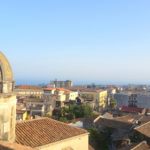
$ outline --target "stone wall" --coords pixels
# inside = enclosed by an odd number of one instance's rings
[[[12,95],[8,96],[9,95],[5,96],[4,95],[3,93],[0,97],[0,140],[2,140],[12,142],[15,140],[15,132],[16,116],[16,96],[10,96]]]

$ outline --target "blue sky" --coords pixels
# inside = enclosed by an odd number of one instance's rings
[[[0,1],[0,50],[3,51],[11,63],[16,81],[19,82],[23,81],[28,84],[31,82],[37,81],[42,82],[52,80],[56,78],[61,80],[70,79],[78,83],[89,83],[93,82],[100,83],[150,83],[150,1],[148,0],[68,0],[26,0],[22,1],[18,0],[6,0],[4,1]]]

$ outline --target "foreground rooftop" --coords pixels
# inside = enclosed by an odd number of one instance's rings
[[[32,147],[32,148],[41,146],[56,142],[62,140],[80,135],[84,134],[88,134],[88,132],[86,130],[77,128],[77,127],[70,126],[66,124],[52,119],[46,118],[41,118],[37,119],[25,121],[20,122],[16,124],[16,143]]]
[[[150,121],[146,123],[141,125],[141,126],[136,127],[135,130],[146,136],[150,138]]]

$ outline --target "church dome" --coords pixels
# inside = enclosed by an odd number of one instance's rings
[[[13,91],[14,79],[12,70],[9,62],[2,52],[0,50],[0,93],[8,93]]]
[[[3,81],[13,81],[14,80],[13,75],[13,73],[10,65],[7,59],[1,51],[0,52],[0,80]]]

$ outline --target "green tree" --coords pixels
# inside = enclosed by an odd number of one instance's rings
[[[51,118],[52,117],[48,114],[45,114],[45,117]]]
[[[92,107],[88,105],[84,104],[82,105],[70,104],[68,108],[62,107],[64,108],[61,108],[58,112],[58,110],[53,112],[54,116],[59,119],[61,118],[65,118],[64,117],[68,119],[68,120],[72,120],[76,118],[86,118],[93,117],[94,115]]]
[[[93,110],[91,106],[84,104],[81,106],[81,111],[82,115],[81,113],[82,117],[87,118],[94,116],[93,115]]]
[[[111,130],[109,128],[105,128],[103,131],[103,133],[99,133],[99,132],[96,128],[92,128],[88,130],[90,134],[89,139],[90,146],[91,144],[95,149],[96,150],[108,150],[108,145],[109,145],[111,140],[110,136],[111,134]]]
[[[117,104],[117,100],[115,99],[111,99],[110,102],[110,107],[114,109],[115,107],[116,109]]]
[[[61,117],[60,116],[59,121],[63,122],[67,122],[68,121],[66,117]]]

